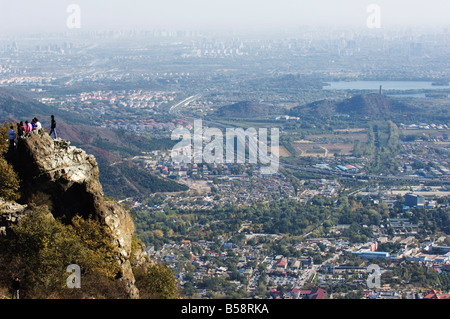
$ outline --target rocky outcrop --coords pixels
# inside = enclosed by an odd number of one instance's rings
[[[118,277],[126,282],[130,298],[138,298],[138,291],[134,284],[134,278],[131,266],[132,243],[134,231],[134,224],[127,210],[117,202],[105,200],[102,187],[99,181],[99,170],[95,157],[86,153],[84,150],[70,145],[70,142],[60,139],[53,140],[44,130],[31,132],[18,141],[16,150],[12,161],[21,181],[21,189],[24,202],[47,206],[54,216],[68,222],[76,215],[97,220],[109,227],[115,236],[116,243],[120,251],[118,258],[122,270]]]
[[[8,230],[10,226],[18,222],[22,216],[26,215],[27,209],[27,205],[21,205],[15,202],[7,201],[0,197],[0,237],[6,237],[9,235]]]

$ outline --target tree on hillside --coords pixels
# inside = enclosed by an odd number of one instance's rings
[[[161,263],[157,263],[146,267],[140,267],[134,270],[136,282],[136,286],[139,290],[141,299],[177,299],[179,296],[176,280],[173,271],[165,264]]]

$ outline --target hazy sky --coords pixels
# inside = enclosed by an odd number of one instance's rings
[[[366,10],[370,4],[377,4],[380,9],[381,27],[422,25],[429,26],[441,26],[449,24],[450,10],[450,0],[306,0],[141,0],[0,0],[0,33],[4,34],[13,31],[35,31],[48,30],[63,31],[68,29],[66,22],[71,13],[66,12],[69,4],[76,4],[80,9],[81,29],[128,29],[133,28],[156,29],[248,29],[297,27],[302,25],[321,26],[354,26],[365,27],[370,14]]]

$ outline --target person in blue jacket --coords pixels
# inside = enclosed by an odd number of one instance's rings
[[[14,126],[10,126],[10,129],[8,133],[9,141],[10,142],[9,147],[10,150],[14,149],[16,136],[16,133],[13,127]]]

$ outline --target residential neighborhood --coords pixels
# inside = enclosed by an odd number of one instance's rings
[[[199,298],[226,293],[213,285],[205,287],[205,282],[221,279],[228,282],[234,291],[245,291],[244,298],[282,298],[286,299],[317,298],[341,298],[352,292],[359,292],[366,298],[396,299],[405,298],[410,299],[425,298],[427,291],[395,289],[390,282],[384,282],[384,275],[392,267],[406,261],[421,265],[427,265],[442,272],[449,271],[450,257],[450,246],[442,246],[441,243],[432,242],[418,243],[412,236],[405,239],[398,237],[390,239],[379,237],[376,241],[361,245],[353,245],[331,239],[313,239],[292,247],[300,253],[296,256],[266,255],[265,244],[253,246],[233,244],[224,242],[221,246],[216,242],[183,240],[177,243],[173,242],[166,244],[159,250],[149,247],[147,251],[149,256],[167,264],[176,272],[179,285],[183,288],[193,282],[193,290],[189,290],[190,296]],[[367,266],[382,262],[381,275],[381,285],[375,289],[368,289],[367,282],[369,274]],[[397,251],[389,252],[376,251],[378,241],[384,243],[398,244],[401,248]],[[329,289],[340,284],[348,288],[345,292]],[[356,256],[363,264],[355,265],[350,262]],[[317,253],[325,260],[318,262],[313,259]],[[252,234],[246,235],[247,238],[255,238]],[[308,285],[316,288],[305,290]],[[275,236],[270,236],[271,240],[276,240]],[[265,238],[269,235],[259,234]],[[192,267],[186,268],[190,263]]]

